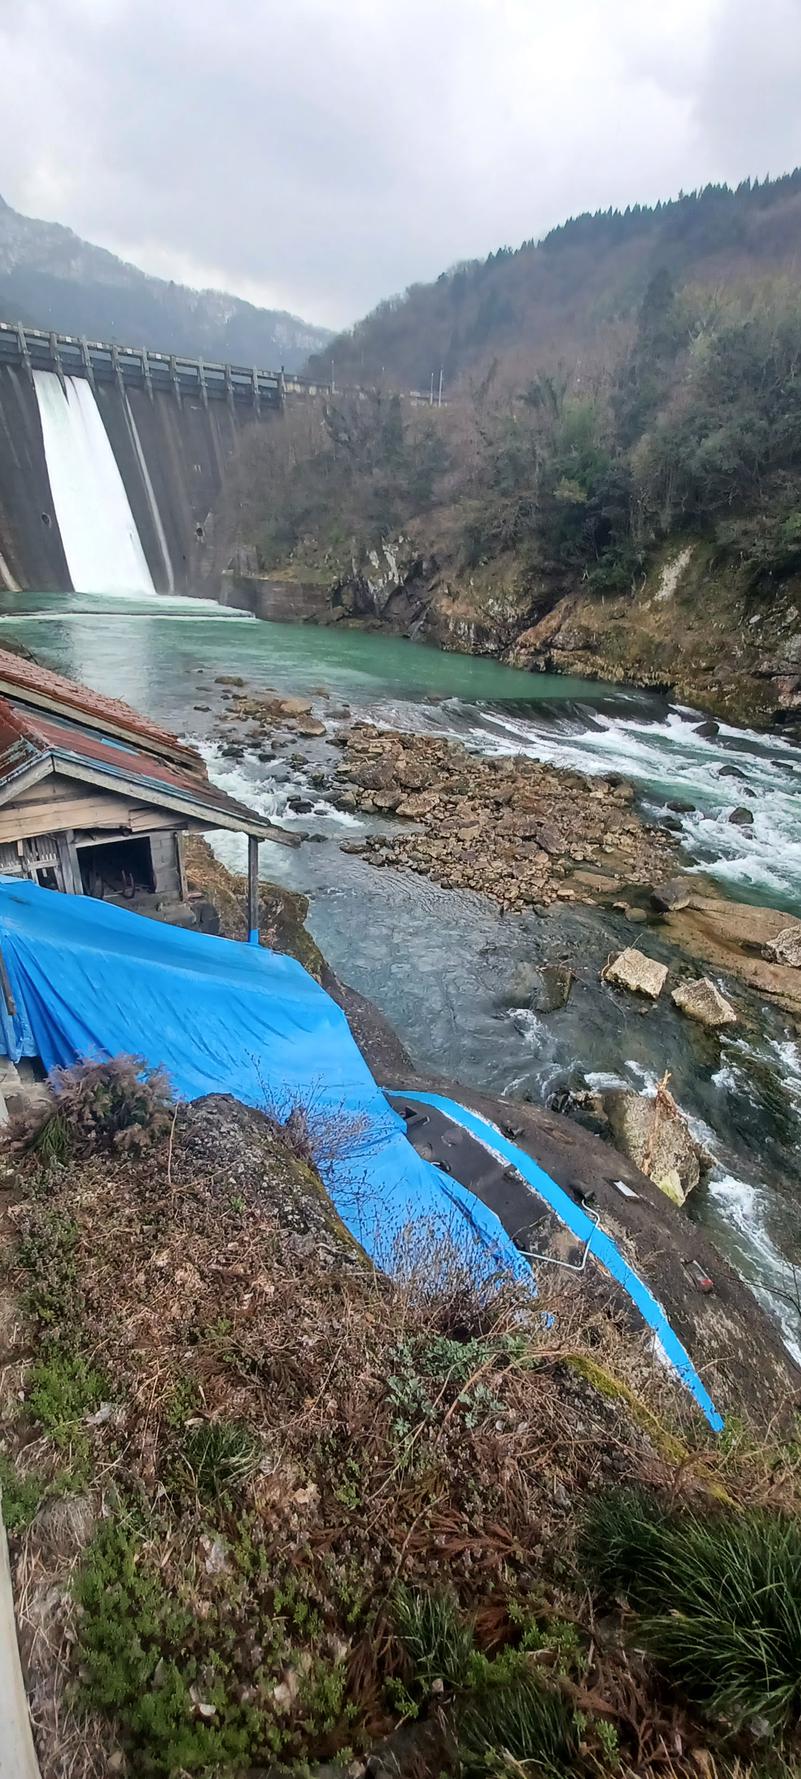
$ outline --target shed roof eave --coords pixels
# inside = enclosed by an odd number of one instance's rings
[[[39,782],[53,773],[55,767],[50,753],[27,759],[11,773],[0,781],[0,807],[11,801],[22,790]]]
[[[258,840],[269,840],[291,847],[299,844],[299,837],[244,809],[226,808],[192,793],[144,779],[128,777],[125,773],[99,762],[90,766],[70,754],[56,751],[53,756],[56,772],[79,781],[112,789],[141,803],[150,803],[189,817],[202,823],[206,831],[218,828],[244,833]]]

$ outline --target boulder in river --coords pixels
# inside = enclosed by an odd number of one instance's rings
[[[743,806],[739,806],[730,813],[728,820],[730,824],[740,826],[749,826],[753,824],[754,819],[753,812],[749,809]]]
[[[525,1007],[538,1014],[546,1014],[559,1010],[567,1004],[575,974],[567,963],[545,963],[541,964],[522,962],[514,972],[506,986],[505,997],[512,1007]]]
[[[603,1105],[616,1146],[674,1202],[680,1206],[710,1167],[711,1159],[693,1137],[686,1121],[664,1085],[660,1085],[654,1098],[624,1090],[614,1089],[603,1094]]]
[[[746,780],[746,774],[742,769],[735,765],[725,765],[720,768],[719,775],[722,778],[735,778],[739,780]]]
[[[656,1000],[661,993],[668,975],[668,967],[634,947],[628,947],[606,965],[601,973],[602,980],[642,993]]]
[[[686,908],[689,904],[692,891],[686,880],[682,878],[674,878],[652,888],[651,895],[651,901],[655,909],[661,912],[666,912]]]
[[[695,726],[694,732],[699,736],[705,739],[714,739],[719,733],[719,723],[713,719],[707,719]]]
[[[709,978],[704,977],[699,980],[683,982],[672,993],[672,1000],[679,1010],[711,1030],[737,1023],[737,1015],[732,1005]]]
[[[764,955],[773,961],[801,969],[801,921],[796,921],[783,928],[764,948]]]

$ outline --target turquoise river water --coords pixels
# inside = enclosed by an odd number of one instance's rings
[[[653,816],[678,797],[694,806],[681,820],[686,864],[716,878],[727,894],[801,913],[801,748],[725,724],[711,741],[696,734],[699,716],[643,691],[512,671],[493,661],[445,654],[426,646],[361,632],[262,623],[205,602],[145,596],[5,595],[0,636],[26,644],[44,663],[129,702],[198,743],[217,782],[287,825],[314,831],[317,840],[290,851],[264,844],[262,873],[310,896],[309,926],[337,972],[381,1006],[421,1067],[539,1101],[569,1085],[616,1080],[649,1092],[666,1068],[677,1099],[717,1158],[711,1179],[690,1204],[781,1321],[790,1344],[800,1341],[791,1261],[801,1253],[797,1174],[801,1129],[801,1059],[795,1031],[773,1010],[758,1009],[759,1022],[723,1038],[717,1054],[666,1001],[642,1015],[598,984],[598,970],[613,947],[631,942],[631,928],[616,914],[582,907],[503,918],[483,899],[438,890],[421,878],[374,868],[339,849],[341,840],[358,837],[370,820],[336,810],[289,758],[229,760],[219,746],[220,673],[241,675],[249,684],[311,696],[323,722],[338,704],[385,725],[450,734],[480,754],[527,754],[591,774],[620,771],[636,786],[640,810]],[[568,957],[578,976],[568,1007],[545,1018],[511,1005],[503,987],[520,960]],[[239,837],[222,835],[214,842],[226,863],[243,865]],[[744,798],[753,808],[753,826],[733,827],[728,814]],[[647,950],[670,958],[656,928],[647,930]],[[293,816],[287,799],[301,795],[312,801],[312,812]],[[312,764],[329,764],[333,753],[322,740]],[[733,763],[745,774],[743,781],[720,776]]]

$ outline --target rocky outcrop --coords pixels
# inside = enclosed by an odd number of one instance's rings
[[[508,981],[504,983],[500,998],[507,1006],[528,1009],[538,1014],[546,1014],[559,1010],[567,1004],[574,980],[574,972],[568,964],[563,962],[549,963],[521,962],[514,970]]]
[[[363,845],[366,855],[375,865],[401,865],[427,875],[444,887],[474,890],[491,896],[505,908],[595,899],[619,891],[622,884],[651,882],[655,864],[664,866],[674,854],[670,837],[646,827],[631,809],[631,788],[620,781],[592,780],[524,758],[486,760],[471,756],[456,742],[426,735],[402,735],[358,723],[337,737],[343,756],[337,771],[341,807],[398,816],[414,825],[410,832],[370,836]]]
[[[801,724],[801,635],[798,616],[800,585],[788,580],[761,603],[733,570],[721,568],[706,544],[678,538],[655,558],[643,582],[635,588],[598,597],[584,587],[567,587],[555,577],[532,588],[530,570],[510,552],[471,569],[455,556],[451,525],[435,518],[427,525],[425,542],[407,535],[355,551],[349,568],[328,586],[329,620],[347,618],[424,636],[447,649],[495,656],[525,670],[573,674],[614,683],[628,682],[675,692],[683,701],[737,722],[758,726]]]
[[[694,962],[701,961],[717,972],[733,975],[763,997],[801,1021],[801,969],[787,958],[799,955],[801,944],[801,921],[792,921],[784,911],[730,901],[706,890],[701,893],[692,893],[686,906],[673,909],[664,916],[662,928],[667,938],[685,950]]]
[[[682,908],[688,906],[693,888],[687,878],[674,878],[660,885],[654,887],[651,893],[651,901],[654,908],[659,912],[663,913]]]
[[[668,966],[633,947],[629,947],[607,963],[602,972],[602,980],[647,996],[652,999],[657,999],[661,993],[668,975]]]
[[[623,1090],[611,1090],[603,1095],[603,1105],[614,1141],[624,1154],[675,1203],[681,1205],[712,1165],[712,1160],[693,1137],[687,1123],[663,1083],[653,1098]]]
[[[797,921],[785,927],[765,946],[765,956],[772,961],[801,970],[801,922]]]

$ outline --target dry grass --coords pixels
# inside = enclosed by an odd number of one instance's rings
[[[329,1757],[345,1744],[371,1745],[405,1715],[387,1688],[400,1669],[389,1613],[397,1584],[451,1589],[484,1651],[503,1649],[515,1636],[514,1602],[578,1619],[587,1645],[576,1709],[609,1714],[637,1773],[691,1773],[699,1735],[675,1706],[665,1707],[616,1645],[605,1646],[572,1558],[576,1525],[588,1495],[632,1483],[675,1501],[722,1495],[798,1506],[798,1464],[791,1452],[741,1439],[715,1449],[666,1375],[615,1314],[601,1287],[535,1299],[506,1281],[477,1284],[461,1254],[408,1238],[393,1283],[366,1264],[338,1229],[305,1150],[268,1121],[246,1113],[227,1126],[223,1101],[179,1110],[160,1148],[146,1155],[112,1155],[41,1172],[31,1162],[18,1181],[12,1283],[34,1309],[27,1338],[55,1371],[43,1428],[24,1400],[2,1427],[4,1445],[21,1469],[85,1501],[84,1520],[47,1532],[47,1506],[16,1545],[18,1604],[44,1779],[96,1779],[117,1746],[114,1725],[72,1696],[84,1621],[76,1620],[71,1582],[97,1521],[134,1525],[138,1567],[190,1616],[189,1649],[208,1665],[204,1626],[237,1624],[236,1647],[225,1656],[235,1696],[285,1685],[288,1702],[279,1713],[287,1757]],[[83,1355],[93,1378],[106,1379],[102,1402],[65,1425],[57,1368],[65,1351]],[[252,1652],[266,1617],[284,1628],[267,1682]],[[295,1701],[291,1688],[310,1673],[337,1694],[331,1708]]]

